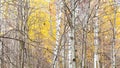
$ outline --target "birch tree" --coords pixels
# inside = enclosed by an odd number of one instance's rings
[[[88,24],[89,14],[90,0],[86,0],[84,4],[86,5],[84,9],[85,12],[84,15],[82,26],[82,40],[83,38],[82,47],[82,68],[85,68],[86,66],[86,54],[87,40],[87,30]]]
[[[68,63],[68,67],[71,68],[76,68],[76,63],[75,50],[75,0],[70,0],[71,8],[70,7],[71,15],[71,19],[70,17],[71,21],[69,23],[69,27],[70,29],[68,33],[69,33],[68,36],[69,36],[69,40],[67,41],[69,41],[68,48],[69,49],[68,54],[68,61],[69,59]]]
[[[58,60],[59,50],[60,42],[59,44],[60,38],[60,26],[62,14],[62,5],[63,7],[62,3],[63,5],[62,0],[57,0],[56,5],[56,45],[54,49],[54,55],[53,64],[53,68],[59,68]]]
[[[99,23],[98,14],[99,4],[99,0],[97,0],[95,8],[95,16],[94,29],[94,44],[95,48],[94,53],[94,68],[100,68],[99,65],[99,58],[98,51],[99,47],[98,49],[99,45],[99,26],[98,21]]]
[[[116,7],[117,4],[114,0],[113,3],[114,1],[113,7],[114,5],[114,20],[113,18],[114,22],[113,20],[113,26],[112,30],[113,34],[112,39],[112,53],[111,51],[112,55],[111,53],[112,57],[111,58],[112,68],[116,68],[116,58],[115,49],[116,37],[116,16],[117,12]]]
[[[0,1],[0,29],[1,31],[0,32],[3,36],[5,33],[5,23],[3,19],[3,14],[2,10],[3,12],[3,7],[2,3],[5,1],[1,0]],[[4,39],[1,38],[0,41],[1,47],[0,45],[1,49],[0,47],[1,55],[1,68],[5,68],[4,53],[4,45],[5,47],[4,43]],[[2,25],[2,23],[3,23],[3,24]]]

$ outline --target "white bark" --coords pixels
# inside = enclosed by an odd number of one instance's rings
[[[98,5],[99,7],[98,3],[99,5],[99,0],[97,0],[97,3],[95,11],[96,11],[95,16],[96,14],[96,18],[94,24],[95,22],[94,27],[94,44],[95,48],[94,53],[94,68],[100,68],[99,65],[99,57],[98,53],[99,41],[99,37],[98,39],[99,35],[99,31],[98,18]]]
[[[113,32],[112,45],[112,52],[111,56],[112,54],[111,58],[112,68],[116,68],[116,62],[115,49],[115,44],[116,36],[115,38],[116,34],[116,12],[117,14],[116,9],[116,3],[114,3],[114,19],[113,28]]]
[[[62,0],[58,0],[56,6],[56,45],[54,49],[54,53],[53,64],[53,68],[59,68],[58,61],[58,51],[59,47],[60,35],[60,25],[61,21],[62,11],[61,12],[62,8],[63,4],[62,6]]]
[[[71,11],[72,15],[71,19],[70,30],[68,36],[69,34],[69,39],[68,50],[69,48],[68,55],[68,60],[69,60],[68,64],[68,68],[76,68],[76,64],[75,51],[75,3],[74,5],[75,1],[76,0],[70,0],[71,2],[71,8],[72,6]]]
[[[1,30],[1,34],[5,34],[5,23],[3,19],[2,11],[3,9],[2,4],[3,0],[0,0],[0,20]],[[1,50],[0,48],[1,54],[1,68],[4,68],[4,47],[3,42],[4,44],[4,39],[1,38],[0,41],[1,39],[0,43],[1,41]]]
[[[65,35],[63,35],[61,45],[62,45],[62,49],[61,53],[62,57],[62,64],[63,68],[67,68],[65,66],[66,63],[64,62],[66,61],[65,58]]]
[[[87,28],[88,24],[86,23],[88,23],[89,11],[89,7],[90,3],[89,2],[91,1],[87,0],[85,3],[85,6],[86,4],[84,11],[85,9],[84,19],[82,27],[83,27],[83,33],[82,34],[83,40],[82,44],[83,42],[82,49],[82,68],[85,68],[86,62],[86,53],[87,39]]]

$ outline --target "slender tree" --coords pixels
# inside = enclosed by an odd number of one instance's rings
[[[98,14],[99,4],[99,0],[97,0],[95,10],[95,16],[94,29],[94,44],[95,48],[94,53],[94,68],[100,68],[99,65],[99,57],[98,53],[99,41],[99,26],[98,21],[99,23]]]
[[[71,8],[70,7],[71,15],[71,19],[70,17],[71,21],[70,20],[69,25],[70,29],[68,33],[69,33],[68,36],[69,36],[69,40],[67,41],[69,41],[68,48],[69,49],[68,56],[68,61],[69,59],[68,63],[68,67],[71,68],[76,68],[76,63],[75,50],[75,8],[76,10],[75,5],[75,0],[70,0]]]
[[[56,45],[54,51],[54,55],[53,64],[53,68],[59,68],[58,59],[58,58],[59,53],[58,55],[59,52],[60,43],[59,45],[60,38],[60,24],[62,21],[61,22],[62,12],[62,8],[63,4],[62,6],[62,0],[57,0],[56,5]]]
[[[88,33],[87,29],[88,25],[89,14],[90,0],[85,0],[84,4],[86,4],[85,9],[84,7],[85,14],[84,12],[84,17],[82,25],[82,32],[83,30],[82,37],[83,40],[82,45],[82,68],[85,68],[86,66],[86,54],[87,40],[87,31]]]
[[[117,5],[115,1],[113,1],[114,3],[113,7],[114,5],[114,17],[113,21],[114,19],[112,31],[113,32],[112,41],[112,53],[111,51],[112,55],[111,60],[112,60],[111,62],[112,64],[112,68],[116,68],[116,60],[115,49],[116,37],[116,13],[117,15],[116,5]]]
[[[0,31],[1,29],[0,33],[5,34],[5,23],[3,19],[3,13],[2,15],[3,5],[2,3],[4,2],[1,0],[0,1],[0,25],[1,23]],[[5,68],[4,62],[5,64],[4,59],[4,45],[5,47],[4,43],[4,39],[1,38],[0,40],[1,44],[1,49],[0,47],[1,51],[1,68]],[[3,24],[2,25],[2,23],[3,23]]]

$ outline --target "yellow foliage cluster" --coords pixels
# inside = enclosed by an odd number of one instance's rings
[[[53,46],[51,46],[55,44],[55,37],[56,31],[55,27],[56,29],[55,23],[56,25],[55,20],[55,15],[54,17],[55,13],[55,10],[51,10],[51,9],[55,9],[55,6],[52,4],[50,3],[54,3],[54,0],[52,0],[49,2],[46,0],[31,0],[30,5],[32,9],[31,8],[31,13],[28,20],[29,34],[30,39],[34,40],[38,39],[36,40],[40,40],[44,41],[43,44],[44,46],[47,50],[43,50],[44,53],[45,51],[45,57],[48,58],[50,57],[48,56],[52,55],[48,52],[46,51],[49,50],[51,50]],[[52,62],[50,61],[52,60],[48,59],[49,62]]]

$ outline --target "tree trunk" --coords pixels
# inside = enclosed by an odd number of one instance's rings
[[[83,31],[82,36],[83,41],[82,44],[82,67],[80,68],[85,68],[86,66],[86,54],[87,40],[87,31],[88,21],[89,17],[88,19],[89,15],[89,11],[90,1],[88,0],[86,0],[85,4],[86,4],[84,11],[85,10],[84,20],[82,24]]]
[[[97,11],[95,13],[96,19],[95,17],[94,28],[94,44],[95,48],[94,53],[94,68],[100,68],[99,65],[100,67],[99,62],[99,57],[98,53],[99,41],[99,30],[98,17],[98,10],[99,6],[98,3],[99,5],[99,0],[97,0],[97,3],[95,11]]]
[[[69,44],[68,45],[70,45],[68,46],[69,52],[68,52],[68,60],[69,60],[68,65],[69,68],[76,68],[76,57],[75,57],[75,0],[70,0],[70,3],[71,3],[71,22],[69,23],[70,30],[69,30]],[[71,23],[71,24],[70,24]]]
[[[116,12],[117,14],[116,9],[116,5],[115,1],[113,1],[114,3],[114,17],[113,30],[112,29],[113,33],[112,44],[112,57],[111,58],[112,68],[116,68],[116,62],[115,49],[115,44],[116,36],[115,38],[116,34]]]
[[[59,46],[61,45],[59,45],[60,37],[60,25],[61,21],[62,11],[61,12],[62,8],[62,0],[58,0],[56,4],[56,45],[54,49],[54,55],[53,64],[53,68],[59,68],[58,59]]]
[[[1,34],[5,34],[5,22],[3,21],[2,8],[3,10],[2,6],[2,2],[4,1],[0,0],[0,7],[1,5],[0,10],[0,32]],[[0,47],[1,55],[1,68],[5,68],[4,65],[4,39],[1,38],[0,40],[1,44],[1,49]]]

